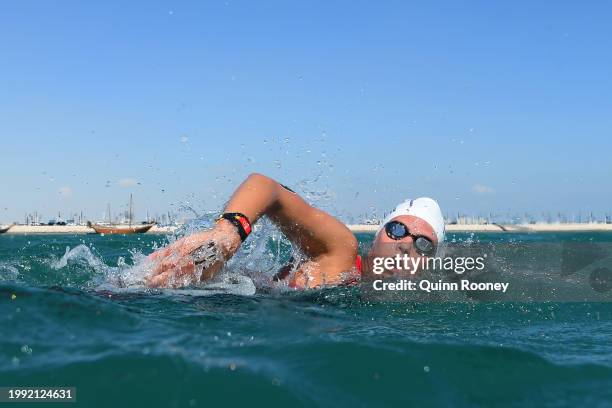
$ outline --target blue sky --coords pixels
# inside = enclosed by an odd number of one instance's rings
[[[253,171],[269,174],[305,193],[312,201],[342,217],[389,209],[405,197],[428,195],[438,199],[445,213],[531,212],[612,213],[611,166],[612,92],[612,6],[605,2],[490,2],[220,1],[198,2],[21,2],[4,3],[0,17],[0,221],[22,220],[25,212],[37,210],[47,219],[83,209],[88,218],[100,219],[109,201],[118,210],[133,192],[139,216],[191,206],[199,211],[218,208],[244,176]]]

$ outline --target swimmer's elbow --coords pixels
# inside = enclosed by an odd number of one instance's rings
[[[263,174],[255,172],[253,172],[247,177],[246,181],[259,184],[276,184],[276,181],[269,177]]]
[[[258,189],[262,189],[263,191],[267,191],[274,194],[275,198],[280,184],[272,178],[260,173],[255,172],[248,175],[245,183],[253,186],[257,186]]]
[[[268,200],[275,202],[278,198],[278,193],[280,184],[273,179],[263,174],[254,172],[249,175],[243,184],[250,190],[256,190],[258,193],[266,195]]]

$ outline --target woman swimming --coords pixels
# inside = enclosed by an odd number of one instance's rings
[[[153,271],[147,279],[147,285],[151,287],[178,287],[212,278],[235,253],[251,232],[252,226],[261,216],[267,216],[293,244],[299,247],[306,259],[294,268],[290,264],[277,273],[273,279],[287,281],[290,287],[301,289],[346,284],[358,280],[361,266],[356,237],[344,224],[329,214],[308,204],[297,194],[287,187],[266,176],[256,173],[250,175],[235,191],[213,228],[187,236],[151,254],[148,258],[154,262]],[[444,222],[439,206],[432,198],[419,198],[401,203],[384,221],[377,234],[370,252],[371,257],[390,257],[400,253],[415,257],[434,256],[444,237]]]

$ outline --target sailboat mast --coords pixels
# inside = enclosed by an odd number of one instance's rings
[[[108,219],[109,225],[112,225],[111,210],[110,203],[107,204],[108,215]]]
[[[132,194],[130,194],[129,212],[129,224],[131,227],[132,223],[132,209],[133,201]]]

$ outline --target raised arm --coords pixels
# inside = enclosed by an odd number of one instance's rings
[[[311,287],[326,283],[339,283],[341,273],[351,268],[355,261],[357,244],[353,235],[342,223],[330,215],[309,205],[294,192],[270,178],[256,173],[250,175],[236,190],[225,207],[224,213],[240,213],[246,216],[252,225],[263,215],[268,216],[288,238],[292,243],[299,246],[303,252],[310,260],[307,266],[307,273],[298,274],[299,281],[294,282],[295,286]],[[182,239],[169,246],[150,255],[150,259],[157,263],[153,272],[147,283],[151,287],[168,286],[180,286],[212,277],[219,271],[225,261],[233,256],[241,244],[241,239],[236,227],[228,220],[222,219],[216,223],[213,229],[197,233]],[[197,269],[194,253],[209,250],[211,258],[201,272]]]

